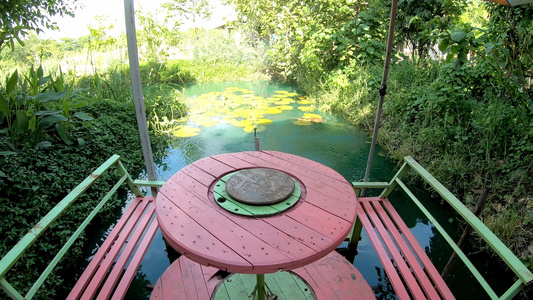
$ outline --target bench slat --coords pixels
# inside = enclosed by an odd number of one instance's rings
[[[133,229],[130,220],[136,220],[140,219],[149,202],[145,201],[140,201],[139,205],[127,221],[123,223],[123,227],[119,229],[118,237],[113,242],[113,239],[109,249],[100,250],[105,257],[103,261],[99,266],[95,274],[91,279],[89,284],[81,299],[86,300],[93,299],[95,295],[113,264],[116,258],[120,252],[122,247],[125,243],[127,238]],[[115,247],[115,245],[119,245],[121,247]]]
[[[443,299],[455,299],[455,297],[429,258],[407,226],[403,221],[397,211],[393,207],[388,199],[384,199],[383,204],[390,215],[398,226],[400,230],[409,243],[411,247],[424,266],[425,269],[434,283],[437,289],[441,295]]]
[[[132,281],[138,270],[142,260],[158,229],[157,219],[154,219],[151,224],[145,235],[134,256],[129,264],[127,269],[122,278],[114,294],[113,295],[112,300],[120,300],[124,299],[126,293],[130,286]]]
[[[402,281],[396,271],[394,266],[389,258],[389,257],[375,230],[367,216],[365,211],[361,204],[357,209],[357,214],[363,226],[366,231],[373,246],[380,259],[393,287],[395,292],[399,299],[411,299],[405,287],[402,283]]]
[[[126,245],[117,261],[115,263],[97,298],[102,300],[109,299],[117,282],[134,250],[153,216],[155,211],[155,205],[152,205],[143,211],[144,215],[140,221],[132,220],[127,225],[134,229],[133,233],[129,239],[125,244]],[[150,201],[145,201],[146,205],[150,204]],[[128,233],[132,229],[127,228]]]
[[[382,221],[398,246],[401,252],[414,273],[423,290],[425,291],[429,299],[440,299],[439,295],[435,289],[424,271],[421,267],[416,256],[412,253],[410,248],[401,235],[393,221],[390,218],[386,211],[383,207],[380,202],[374,201],[372,204],[380,216]],[[404,234],[407,232],[403,232]]]
[[[142,200],[142,198],[135,198],[121,218],[112,231],[101,246],[99,250],[90,262],[85,270],[68,296],[67,299],[79,299],[89,283],[95,272],[97,271],[101,261],[112,246],[116,238],[119,234],[121,230],[124,225],[128,220]],[[107,249],[104,251],[99,251],[102,249]]]
[[[425,299],[425,296],[420,287],[403,258],[394,242],[385,228],[380,219],[377,212],[373,208],[369,202],[363,202],[362,205],[366,211],[367,215],[369,216],[378,232],[383,242],[387,248],[393,259],[402,276],[408,287],[411,292],[412,296],[416,299]]]
[[[119,220],[101,246],[85,270],[66,299],[93,299],[106,277],[110,278],[114,286],[119,278],[120,274],[124,267],[118,267],[115,263],[116,270],[113,274],[116,278],[107,275],[114,264],[113,263],[125,244],[132,231],[138,224],[143,222],[142,217],[146,217],[144,221],[146,224],[142,225],[144,230],[152,217],[155,205],[148,206],[154,201],[154,197],[136,197]],[[145,252],[151,240],[145,242],[145,238],[138,251]],[[122,253],[119,260],[127,262],[131,255],[131,253]],[[139,253],[137,258],[138,262],[131,260],[139,265],[145,253]],[[130,247],[134,249],[138,242],[138,237],[137,240],[131,240]],[[157,222],[155,219],[151,227],[154,232],[157,230]],[[126,291],[132,280],[128,279],[129,282],[121,282],[122,286],[127,285]],[[138,266],[132,271],[134,277]],[[149,206],[152,212],[146,211]],[[125,294],[126,290],[120,292]],[[147,232],[147,235],[151,233]]]

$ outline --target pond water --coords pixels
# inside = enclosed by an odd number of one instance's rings
[[[304,98],[300,97],[292,87],[272,84],[268,82],[247,83],[213,83],[192,85],[186,88],[191,114],[189,118],[181,120],[170,131],[176,136],[155,153],[159,180],[166,180],[186,165],[207,156],[223,153],[255,150],[254,128],[256,128],[261,150],[275,150],[302,156],[331,167],[350,181],[361,181],[364,175],[370,144],[369,135],[345,123],[341,118],[318,111]],[[427,219],[412,203],[401,195],[394,194],[394,205],[421,245],[441,271],[451,254],[449,247]],[[135,281],[132,285],[127,299],[145,299],[149,293],[144,292],[147,284],[154,284],[177,255],[166,248],[162,235],[158,232],[149,248]],[[395,299],[394,293],[365,231],[358,247],[358,252],[354,259],[354,264],[373,288],[378,299]],[[447,282],[459,299],[483,299],[487,298],[462,265],[458,262]],[[440,223],[446,226],[449,233],[456,238],[458,234],[454,215],[440,207],[438,199],[434,199],[415,188],[418,195],[436,215]],[[385,158],[381,148],[377,148],[369,181],[390,181],[398,166]],[[479,254],[480,268],[493,268],[485,255]],[[490,283],[501,282],[500,278],[492,276]]]

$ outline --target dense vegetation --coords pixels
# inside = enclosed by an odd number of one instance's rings
[[[23,45],[15,44],[16,36],[6,42],[6,46],[0,54],[0,89],[0,211],[3,217],[0,227],[0,258],[5,255],[31,227],[71,190],[112,154],[120,154],[127,169],[136,177],[142,173],[143,161],[134,107],[126,49],[126,37],[109,35],[110,27],[100,18],[99,23],[90,28],[90,34],[79,39],[43,40],[29,33]],[[165,130],[166,121],[182,117],[187,113],[181,90],[188,83],[197,81],[246,80],[266,78],[258,72],[262,61],[262,50],[250,48],[247,37],[238,32],[232,33],[216,30],[194,29],[188,32],[171,31],[139,12],[139,32],[142,82],[148,121],[155,153],[163,153],[167,139],[159,134]],[[8,274],[8,279],[16,288],[28,289],[42,270],[85,217],[89,208],[94,207],[117,174],[111,173],[74,204],[66,214],[21,259]],[[88,236],[96,228],[89,228],[69,252],[39,292],[38,298],[62,299],[71,282],[63,280],[71,275],[84,252],[95,247],[87,244]],[[97,227],[116,217],[125,199],[123,194],[110,202],[93,224]]]
[[[533,72],[533,4],[510,8],[477,1],[400,0],[393,56],[379,138],[380,143],[394,160],[410,154],[472,208],[486,189],[489,196],[482,215],[484,222],[531,268],[533,261],[533,101],[531,92]],[[101,19],[90,28],[90,34],[79,39],[43,40],[29,33],[37,28],[36,22],[24,23],[20,33],[7,26],[1,28],[4,39],[0,41],[0,86],[0,210],[4,218],[0,228],[0,258],[39,219],[91,171],[113,153],[121,154],[128,170],[135,175],[143,168],[132,101],[125,36],[109,36],[110,27]],[[234,31],[193,29],[185,33],[156,22],[157,18],[138,12],[138,35],[142,77],[148,118],[153,137],[164,130],[165,122],[187,114],[178,87],[197,81],[260,80],[269,77],[294,84],[322,107],[343,115],[351,122],[371,130],[383,71],[385,44],[390,14],[390,0],[362,1],[309,0],[304,2],[291,0],[255,1],[233,0],[242,18],[233,23]],[[78,214],[94,204],[89,197],[82,200],[17,266],[10,279],[19,287],[36,278],[24,269],[42,269],[42,262],[57,252],[57,247],[80,222]],[[62,274],[81,256],[84,237],[46,284],[40,297],[55,298],[62,293]],[[205,0],[198,6],[166,6],[170,14],[206,13]],[[69,14],[69,7],[57,0],[49,13]],[[115,200],[105,211],[101,222],[122,204]],[[17,38],[24,38],[24,45],[16,45]],[[161,142],[155,139],[156,153]],[[33,14],[31,18],[39,19],[42,14]],[[103,187],[91,192],[101,194]]]
[[[468,206],[473,208],[485,189],[489,195],[481,217],[484,221],[509,247],[532,268],[533,258],[533,99],[532,88],[533,66],[533,4],[511,8],[478,1],[399,0],[395,36],[395,44],[379,138],[391,157],[399,160],[406,155],[412,155]],[[298,1],[248,1],[234,0],[242,16],[241,22],[271,45],[268,68],[273,77],[296,84],[323,106],[344,115],[353,122],[371,130],[373,126],[381,81],[388,28],[391,1],[358,1],[309,0],[304,6]]]

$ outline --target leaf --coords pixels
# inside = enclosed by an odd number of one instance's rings
[[[465,31],[455,31],[451,33],[451,39],[458,43],[462,41],[466,35],[467,35]]]
[[[35,146],[38,148],[48,148],[52,146],[51,142],[47,141],[43,141],[39,143]]]
[[[19,132],[23,133],[24,132],[28,129],[29,121],[28,123],[28,118],[25,112],[22,111],[17,114],[17,118],[15,121],[16,125],[17,124]]]
[[[8,178],[7,177],[7,176],[4,172],[0,171],[0,177]]]
[[[0,155],[4,156],[15,155],[17,154],[17,152],[11,151],[0,151]]]
[[[465,63],[468,62],[468,57],[466,52],[461,52],[460,54],[459,52],[458,58],[461,62]]]
[[[2,95],[0,93],[0,110],[4,115],[5,116],[9,118],[9,105],[6,98]]]
[[[442,52],[446,51],[446,48],[447,50],[449,44],[448,40],[444,39],[441,39],[439,42],[438,46],[440,51]]]
[[[59,110],[42,110],[44,111],[39,111],[34,113],[35,116],[45,116],[58,115],[63,111]]]
[[[8,95],[12,94],[12,90],[13,91],[15,87],[19,77],[18,75],[18,71],[16,70],[12,75],[10,79],[8,81],[6,87],[6,94]]]
[[[48,116],[44,118],[43,118],[39,121],[38,126],[37,125],[38,130],[42,130],[48,128],[54,124],[61,121],[65,121],[68,119],[61,115],[51,115],[53,116]]]
[[[77,140],[79,147],[85,147],[86,143],[84,139],[82,138],[77,138]]]
[[[70,142],[67,136],[64,128],[61,124],[57,123],[55,126],[56,130],[61,138],[66,144],[70,144]]]
[[[40,93],[35,96],[36,97],[31,97],[31,99],[39,101],[44,103],[56,100],[58,100],[64,97],[68,92],[48,92],[44,93]]]
[[[74,118],[75,117],[84,121],[89,121],[94,119],[93,117],[86,113],[82,112],[77,112],[74,114]]]

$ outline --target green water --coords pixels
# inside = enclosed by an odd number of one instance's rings
[[[311,113],[323,116],[321,122],[312,122],[306,126],[294,125],[296,121],[303,116],[304,112],[297,107],[305,106],[300,104],[297,96],[293,96],[294,101],[290,105],[295,108],[278,114],[265,114],[262,118],[270,119],[272,123],[264,125],[264,130],[258,133],[261,150],[275,150],[290,153],[308,158],[333,168],[349,181],[361,181],[364,175],[370,144],[370,140],[367,134],[352,126],[346,125],[342,119],[316,110]],[[205,104],[201,95],[214,92],[222,93],[229,88],[246,89],[258,97],[268,98],[283,90],[291,93],[296,91],[291,87],[266,83],[213,83],[190,86],[185,89],[191,105],[198,112],[197,104],[200,102],[204,112],[209,112],[209,126],[200,126],[193,121],[193,116],[179,126],[199,128],[198,135],[190,137],[174,137],[166,144],[156,149],[157,172],[160,180],[166,180],[186,165],[207,156],[223,153],[254,150],[254,132],[247,132],[244,127],[235,127],[216,111],[219,104]],[[394,205],[421,245],[426,251],[439,270],[443,268],[451,253],[449,247],[427,219],[414,205],[402,195],[394,194],[391,197]],[[389,280],[384,275],[383,268],[364,230],[362,239],[358,247],[358,253],[354,259],[354,264],[373,288],[378,299],[395,299]],[[169,265],[173,255],[166,250],[161,233],[158,232],[145,257],[128,299],[133,299],[134,294],[140,295],[147,283],[154,284]],[[454,293],[461,299],[486,299],[484,292],[480,290],[477,283],[468,275],[463,265],[459,261],[447,281]],[[415,192],[436,216],[438,220],[455,239],[459,234],[454,214],[439,206],[439,199],[433,199],[415,187]],[[389,181],[396,170],[396,165],[384,157],[382,150],[378,146],[373,164],[370,181]],[[494,274],[494,264],[484,253],[473,255],[479,268],[490,272],[489,284],[507,282],[508,273],[498,271]],[[222,101],[219,94],[214,93],[215,101]],[[238,117],[239,122],[246,118]]]

